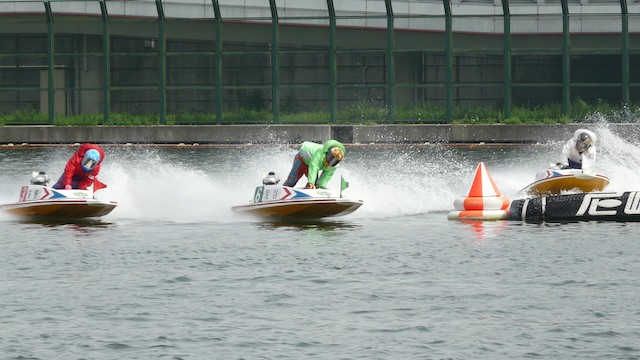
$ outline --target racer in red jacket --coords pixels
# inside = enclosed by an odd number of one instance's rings
[[[68,161],[66,165],[63,173],[53,188],[58,189],[80,189],[85,190],[92,185],[94,185],[93,191],[106,187],[106,185],[97,180],[97,176],[100,171],[100,165],[105,157],[104,151],[98,146],[93,144],[85,143],[79,149]]]

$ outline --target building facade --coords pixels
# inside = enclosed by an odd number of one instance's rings
[[[561,103],[566,114],[576,99],[592,103],[602,101],[623,106],[640,99],[640,3],[604,0],[577,1],[487,0],[466,1],[436,0],[171,0],[59,0],[51,1],[0,1],[0,113],[31,111],[47,113],[50,117],[102,113],[107,124],[111,113],[148,114],[164,119],[182,114],[203,114],[216,123],[224,123],[227,111],[271,111],[274,123],[284,114],[327,112],[333,122],[341,109],[364,107],[385,109],[381,122],[394,122],[397,108],[445,108],[445,121],[450,121],[453,109],[464,107],[499,107],[507,118],[513,106],[535,107]]]

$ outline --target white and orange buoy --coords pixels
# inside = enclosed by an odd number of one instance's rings
[[[467,197],[454,199],[454,211],[449,212],[448,217],[449,220],[499,220],[508,219],[509,212],[510,200],[500,192],[492,178],[488,172],[483,162],[480,162],[476,169],[473,181]]]

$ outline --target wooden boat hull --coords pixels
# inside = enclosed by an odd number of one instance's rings
[[[87,218],[100,217],[108,214],[119,205],[114,201],[107,201],[94,198],[92,191],[84,190],[60,190],[38,185],[22,186],[19,201],[17,202],[0,205],[0,209],[7,213],[15,216],[29,218],[61,220],[83,219]]]
[[[264,218],[277,218],[314,219],[343,216],[351,214],[364,204],[362,200],[354,200],[338,197],[333,192],[323,189],[318,190],[304,189],[296,189],[274,185],[258,186],[254,196],[254,202],[244,205],[234,206],[231,208],[233,212]]]
[[[83,200],[74,200],[62,201],[45,201],[34,203],[15,203],[2,205],[0,208],[13,215],[22,217],[41,218],[68,219],[77,219],[95,217],[100,217],[109,214],[112,210],[116,208],[118,204],[114,202],[91,201]]]
[[[275,202],[264,204],[251,204],[233,207],[232,210],[254,216],[272,218],[315,218],[334,217],[347,215],[355,211],[362,205],[362,201],[354,201],[343,199],[319,199],[321,200],[301,201]]]
[[[557,195],[568,192],[587,193],[597,191],[601,191],[609,184],[609,180],[606,176],[598,174],[590,174],[584,173],[580,170],[569,169],[567,170],[548,170],[544,173],[538,175],[536,181],[521,190],[522,193],[535,196],[548,195]]]

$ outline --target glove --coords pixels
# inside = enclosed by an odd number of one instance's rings
[[[71,190],[72,188],[72,186],[68,184],[66,185],[65,186],[65,190]]]
[[[316,187],[315,185],[311,183],[307,183],[306,187],[304,188],[307,189],[315,189]]]

